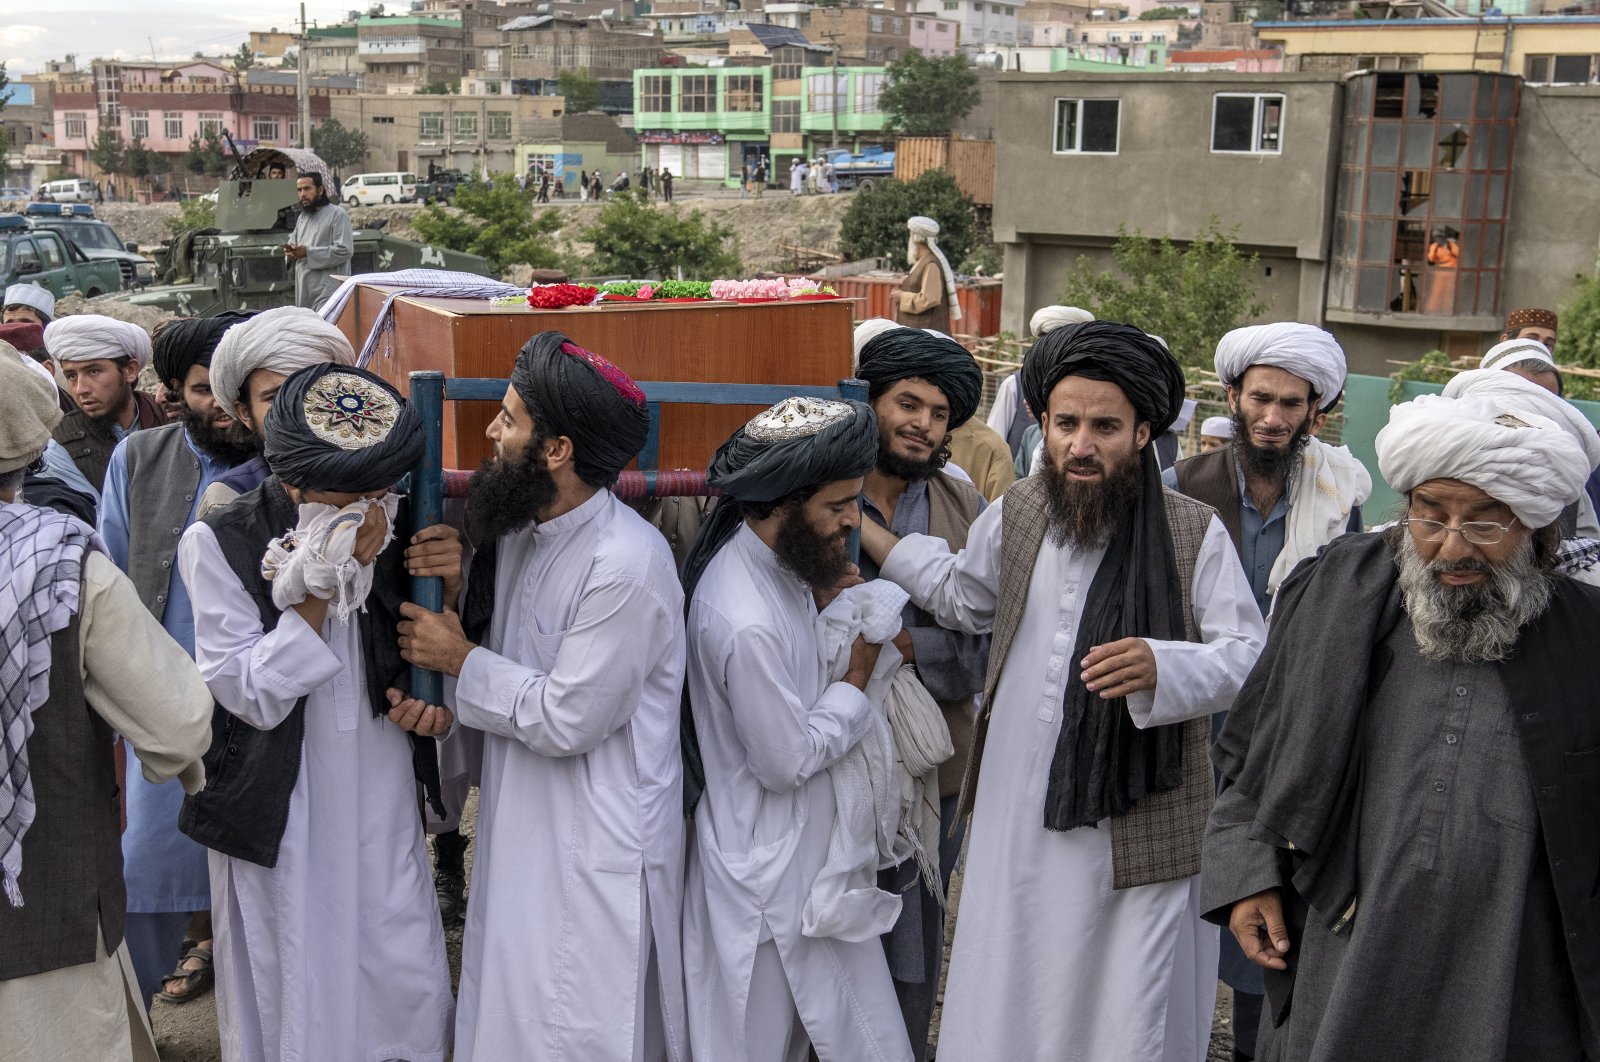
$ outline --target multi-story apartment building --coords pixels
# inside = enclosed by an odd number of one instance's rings
[[[414,91],[424,87],[453,85],[466,73],[469,54],[469,32],[459,11],[443,11],[424,15],[382,16],[362,16],[357,23],[357,55],[364,67],[362,86],[366,91]]]
[[[315,28],[309,29],[307,42],[301,49],[299,60],[313,77],[332,76],[360,78],[365,72],[365,64],[358,52],[358,26],[351,24]]]
[[[1600,80],[1600,14],[1511,17],[1490,15],[1482,18],[1330,19],[1256,23],[1256,33],[1264,44],[1283,49],[1286,70],[1344,72],[1360,69],[1448,71],[1475,70],[1519,75],[1536,84],[1593,84]]]
[[[1019,43],[1019,13],[1023,6],[1023,0],[912,0],[912,11],[917,14],[930,15],[957,22],[960,27],[960,46],[963,51],[974,54],[982,50],[985,45],[1015,45]]]
[[[549,139],[550,122],[561,117],[564,102],[557,96],[516,95],[503,97],[426,94],[359,93],[335,98],[330,114],[348,128],[359,130],[368,137],[369,150],[363,165],[372,169],[427,172],[430,163],[441,169],[459,169],[472,172],[512,172],[516,164],[516,146],[531,139]]]

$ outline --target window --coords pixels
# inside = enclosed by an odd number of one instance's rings
[[[531,54],[530,46],[526,44],[518,44],[513,46],[512,51],[512,57],[524,59],[529,58]]]
[[[395,116],[378,116],[374,115],[371,120],[373,124],[391,125],[395,124]]]
[[[763,79],[760,75],[731,75],[726,80],[726,110],[730,112],[760,112],[764,110],[763,95],[764,88]]]
[[[803,61],[803,54],[801,49],[793,47],[780,47],[772,51],[772,76],[774,80],[795,80],[800,78]]]
[[[679,87],[679,111],[683,113],[710,113],[717,110],[717,78],[711,75],[692,75],[682,77]]]
[[[65,122],[64,138],[76,140],[86,139],[86,112],[69,112],[64,115]]]
[[[810,110],[815,113],[830,114],[842,109],[842,98],[847,90],[848,76],[844,71],[812,73],[807,76],[807,86]]]
[[[509,140],[512,136],[512,113],[504,111],[492,111],[487,113],[487,135],[488,139]]]
[[[950,29],[950,24],[942,21],[935,24],[935,32],[940,33],[948,33]]]
[[[671,112],[672,79],[668,76],[643,76],[640,80],[640,100],[638,109],[647,112]]]
[[[252,122],[252,131],[253,139],[260,141],[278,141],[280,129],[280,123],[277,117],[255,116]]]
[[[1280,95],[1245,95],[1217,94],[1214,99],[1211,151],[1223,153],[1280,153],[1284,97]]]
[[[1054,153],[1116,153],[1118,148],[1120,117],[1120,99],[1067,99],[1057,98],[1056,103]]]
[[[198,124],[199,132],[203,136],[210,132],[220,135],[223,130],[223,116],[221,112],[199,112],[198,117]]]
[[[1590,55],[1544,55],[1540,56],[1528,56],[1525,62],[1525,80],[1540,84],[1587,84],[1593,80],[1594,57]]]
[[[772,100],[772,133],[800,133],[800,101],[796,99],[779,100]]]
[[[135,138],[146,141],[150,136],[150,127],[149,112],[145,110],[134,110],[128,112],[130,138]]]
[[[880,33],[884,32],[885,21],[883,17],[874,15],[869,17],[869,31],[875,33]]]
[[[477,139],[479,132],[479,117],[477,113],[457,113],[454,117],[454,134],[457,139]]]
[[[1355,70],[1382,70],[1386,71],[1403,70],[1419,70],[1421,66],[1421,55],[1364,55],[1356,57]],[[1303,62],[1302,69],[1310,69]]]
[[[60,244],[54,239],[42,235],[36,240],[45,269],[56,269],[63,268],[66,263]]]
[[[287,130],[286,145],[293,146],[299,145],[300,141],[300,127],[298,119],[290,119],[287,124]]]
[[[925,20],[917,19],[913,20],[914,28],[918,30],[924,30],[926,25]]]
[[[858,113],[871,114],[878,113],[880,109],[879,98],[888,81],[888,75],[881,73],[862,73],[857,75],[856,93],[854,110]]]
[[[164,111],[163,116],[164,134],[167,139],[182,139],[184,135],[182,112]]]
[[[893,18],[891,21],[891,31],[895,34],[902,34],[906,32],[905,25],[905,20],[902,18]]]
[[[420,116],[420,127],[419,134],[420,138],[433,140],[442,139],[444,134],[444,116],[442,112],[422,112]]]

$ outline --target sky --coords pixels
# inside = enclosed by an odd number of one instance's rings
[[[250,30],[292,30],[300,12],[297,0],[0,0],[0,60],[10,75],[37,72],[46,60],[76,54],[81,68],[96,57],[148,61],[154,54],[159,60],[187,59],[197,50],[212,55],[235,51]],[[368,3],[355,0],[306,0],[306,20],[326,24],[342,21],[352,9],[366,10]],[[410,6],[403,2],[386,4],[390,13],[402,12]]]

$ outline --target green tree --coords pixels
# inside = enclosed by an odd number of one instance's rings
[[[7,89],[11,81],[6,72],[6,63],[0,60],[0,118],[3,118],[3,113],[9,97]],[[4,155],[9,146],[9,137],[2,124],[0,125],[0,156]]]
[[[1138,19],[1146,21],[1174,19],[1188,19],[1192,17],[1187,7],[1179,6],[1162,6],[1147,11],[1140,15]]]
[[[299,50],[285,51],[280,62],[280,69],[287,70],[298,70],[299,66]]]
[[[595,110],[599,106],[601,89],[599,80],[581,69],[568,69],[560,72],[558,79],[558,90],[565,100],[565,112],[571,114],[580,114]]]
[[[1262,314],[1269,305],[1255,297],[1258,255],[1243,255],[1233,243],[1238,228],[1223,232],[1215,215],[1205,229],[1184,247],[1165,237],[1153,241],[1136,229],[1131,235],[1121,226],[1112,253],[1117,272],[1096,270],[1087,256],[1080,256],[1076,267],[1068,274],[1061,301],[1090,310],[1100,319],[1129,323],[1163,338],[1176,358],[1186,367],[1211,368],[1217,343],[1223,334]]]
[[[1592,369],[1600,369],[1600,276],[1592,275],[1579,282],[1573,298],[1561,309],[1558,348],[1558,360],[1563,364],[1573,364]],[[1577,378],[1568,380],[1569,391]]]
[[[369,152],[370,146],[368,136],[358,130],[349,129],[336,119],[331,118],[318,125],[313,126],[310,136],[311,149],[337,174],[341,174],[345,167],[360,164]]]
[[[630,196],[619,196],[602,207],[594,225],[585,230],[582,236],[594,246],[593,265],[596,272],[642,278],[689,279],[706,280],[734,276],[742,271],[734,231],[706,218],[703,212],[660,208]]]
[[[88,158],[98,170],[106,174],[118,174],[124,171],[127,146],[118,127],[107,125],[100,125],[97,130],[95,138],[89,149]]]
[[[236,53],[230,58],[236,73],[242,74],[256,65],[254,53],[247,41],[241,43]]]
[[[889,83],[880,94],[879,104],[890,128],[908,136],[947,136],[953,125],[973,109],[980,100],[979,80],[965,58],[959,55],[939,58],[926,58],[918,49],[911,48],[888,66]]]
[[[203,198],[183,199],[179,204],[179,216],[167,219],[166,224],[169,231],[175,237],[180,236],[189,231],[215,227],[215,204]]]
[[[895,180],[877,181],[857,194],[841,220],[840,238],[845,258],[887,257],[896,262],[903,262],[908,242],[907,219],[920,215],[935,219],[940,226],[938,245],[952,265],[959,265],[974,247],[977,227],[974,203],[960,191],[953,177],[943,170],[928,170],[909,183]]]
[[[189,146],[184,156],[184,165],[192,174],[208,176],[220,176],[226,171],[228,163],[224,150],[220,131],[213,126],[208,126],[203,135],[198,132],[191,134]]]
[[[159,154],[147,148],[142,137],[136,134],[129,143],[125,151],[123,172],[137,180],[141,180],[149,176],[160,163]]]
[[[450,249],[484,256],[497,274],[514,264],[524,264],[537,268],[560,268],[564,260],[551,238],[561,227],[559,212],[550,208],[535,215],[513,176],[496,174],[491,187],[483,181],[471,181],[458,185],[451,209],[436,205],[427,206],[415,219],[413,225],[423,240]]]

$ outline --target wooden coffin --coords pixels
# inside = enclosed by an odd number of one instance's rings
[[[507,377],[525,341],[543,331],[556,330],[613,361],[639,381],[717,382],[832,386],[851,374],[853,303],[843,300],[735,304],[726,302],[620,304],[541,311],[527,306],[496,306],[480,301],[405,296],[394,300],[391,331],[380,337],[369,366],[405,392],[410,371],[439,370],[451,377]],[[669,405],[662,408],[658,469],[704,469],[720,443],[762,407]],[[489,402],[446,402],[443,457],[445,468],[475,468],[492,453],[484,432],[499,407]],[[362,286],[337,322],[359,351],[389,292],[377,286]]]

